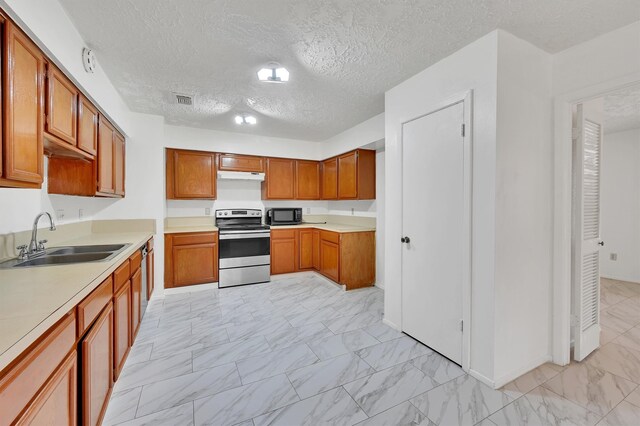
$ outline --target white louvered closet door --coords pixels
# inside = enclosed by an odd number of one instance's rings
[[[574,358],[579,361],[583,359],[599,346],[600,326],[599,310],[600,293],[599,251],[603,243],[600,238],[600,192],[601,170],[602,125],[585,118],[582,105],[578,105],[576,117],[575,139],[574,194],[574,254],[573,259],[574,275],[574,336],[575,340]]]

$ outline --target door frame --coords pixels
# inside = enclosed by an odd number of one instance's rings
[[[404,125],[408,123],[432,114],[459,103],[463,103],[463,123],[465,127],[465,133],[463,137],[464,169],[466,175],[464,181],[464,212],[463,216],[464,224],[464,242],[462,296],[462,318],[464,326],[462,333],[462,367],[465,372],[470,370],[471,324],[471,296],[472,274],[472,216],[473,176],[473,89],[454,95],[429,107],[426,112],[401,122],[399,134],[399,150],[402,161],[404,149]],[[401,309],[403,309],[402,304],[403,281],[402,272],[402,250],[400,269],[400,297]],[[404,202],[401,191],[400,217],[403,217]],[[402,312],[400,318],[400,329],[403,330],[402,317]],[[400,180],[403,189],[402,176]]]
[[[552,301],[552,359],[555,364],[564,365],[570,363],[572,283],[572,223],[573,215],[572,192],[573,176],[572,131],[572,109],[574,105],[603,96],[611,92],[640,84],[640,73],[633,73],[626,76],[556,96],[554,100],[554,187],[553,210],[553,256]]]

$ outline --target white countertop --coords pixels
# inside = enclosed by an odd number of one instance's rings
[[[310,223],[302,223],[297,225],[293,225],[271,226],[271,230],[286,229],[307,229],[311,228],[339,233],[366,232],[372,232],[376,230],[374,227],[368,227],[349,225],[344,224],[326,223],[322,224]]]
[[[130,243],[119,255],[108,261],[25,268],[0,269],[0,371],[9,364],[39,337],[88,295],[101,283],[124,261],[153,236],[153,232],[94,233],[74,238],[55,246]]]

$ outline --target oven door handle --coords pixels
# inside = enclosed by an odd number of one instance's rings
[[[270,233],[246,233],[242,232],[244,233],[224,234],[220,234],[219,237],[220,240],[243,239],[264,238],[270,238]]]

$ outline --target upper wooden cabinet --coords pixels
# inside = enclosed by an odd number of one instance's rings
[[[98,154],[97,177],[97,188],[98,192],[106,194],[115,194],[115,188],[113,164],[114,159],[113,155],[114,147],[114,136],[115,130],[107,120],[100,116],[98,131]]]
[[[114,190],[114,193],[119,196],[125,196],[125,141],[123,136],[119,132],[114,132],[113,159]]]
[[[78,118],[78,105],[79,91],[57,68],[48,63],[46,91],[46,113],[45,130],[49,135],[73,146],[77,146]]]
[[[295,166],[296,160],[279,158],[267,158],[266,163],[266,173],[265,180],[262,184],[262,199],[278,199],[291,200],[295,198]]]
[[[335,157],[325,160],[321,164],[321,199],[326,200],[334,200],[338,198],[338,159]]]
[[[87,153],[95,156],[97,154],[98,132],[98,123],[99,117],[98,110],[84,96],[80,95],[78,106],[78,120],[77,143],[78,148]]]
[[[295,199],[306,200],[316,200],[320,199],[320,163],[316,161],[300,160],[296,160],[295,195]]]
[[[337,157],[338,165],[338,199],[356,199],[360,200],[375,199],[375,151],[358,149]]]
[[[220,153],[218,157],[218,170],[227,171],[252,172],[256,172],[260,173],[265,171],[265,158],[263,157],[245,155]]]
[[[35,44],[11,22],[7,20],[3,25],[4,33],[2,59],[3,89],[3,148],[0,154],[0,186],[41,188],[43,177],[44,150],[43,146],[44,116],[44,86],[45,58]]]
[[[166,149],[166,199],[216,199],[216,168],[215,153],[208,152],[170,149]]]

